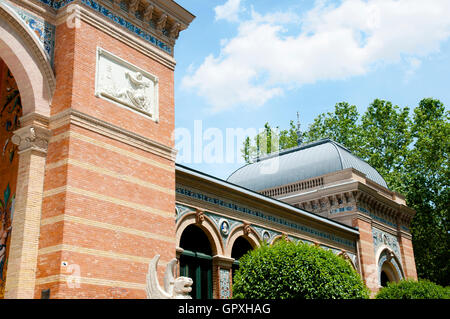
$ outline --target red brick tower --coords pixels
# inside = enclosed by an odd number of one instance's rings
[[[0,58],[14,76],[22,98],[23,112],[19,127],[11,138],[17,148],[18,158],[14,214],[8,239],[8,255],[4,294],[9,298],[145,298],[145,284],[148,262],[157,254],[161,254],[160,269],[175,256],[175,149],[171,136],[174,129],[174,46],[180,31],[187,28],[194,16],[172,0],[87,0],[59,1],[29,0],[21,1],[9,0],[2,3],[0,9]]]

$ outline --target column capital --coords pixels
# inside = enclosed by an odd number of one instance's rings
[[[48,145],[51,135],[51,131],[39,125],[32,124],[21,128],[15,131],[13,136],[11,140],[14,144],[18,146],[19,154],[28,151],[35,151],[43,154],[47,154]]]
[[[220,267],[221,268],[230,269],[235,259],[233,258],[219,255],[215,255],[214,257],[213,255],[213,264]]]

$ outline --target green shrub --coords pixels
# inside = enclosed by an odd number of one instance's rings
[[[235,275],[233,286],[233,298],[258,299],[339,299],[368,298],[369,294],[360,277],[348,262],[331,252],[318,247],[299,242],[300,243],[281,241],[271,246],[265,245],[249,252],[240,259],[240,266]]]
[[[388,283],[386,287],[382,288],[376,295],[376,299],[450,299],[450,287],[443,287],[427,280],[421,280],[417,281],[411,280],[403,280],[397,283]]]

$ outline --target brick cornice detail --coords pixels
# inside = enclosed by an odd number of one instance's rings
[[[72,124],[83,128],[139,149],[156,155],[172,161],[175,161],[177,151],[173,148],[119,127],[79,111],[70,108],[55,115],[50,118],[50,128],[54,129],[68,124]]]

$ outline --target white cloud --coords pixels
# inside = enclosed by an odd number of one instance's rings
[[[227,2],[222,5],[215,7],[215,15],[216,13],[215,19],[218,20],[225,20],[231,22],[235,22],[239,21],[239,13],[242,9],[241,8],[241,0],[227,0]]]
[[[250,18],[239,23],[237,36],[222,42],[221,51],[218,57],[208,56],[200,66],[183,79],[183,87],[194,90],[208,101],[214,111],[219,111],[240,105],[256,107],[281,94],[288,88],[325,80],[338,80],[369,73],[380,65],[402,62],[411,66],[414,70],[420,67],[421,58],[438,51],[441,43],[450,37],[450,0],[342,0],[339,5],[322,0],[316,2],[314,8],[304,14],[301,19],[293,13],[283,12],[261,15],[252,10]]]

